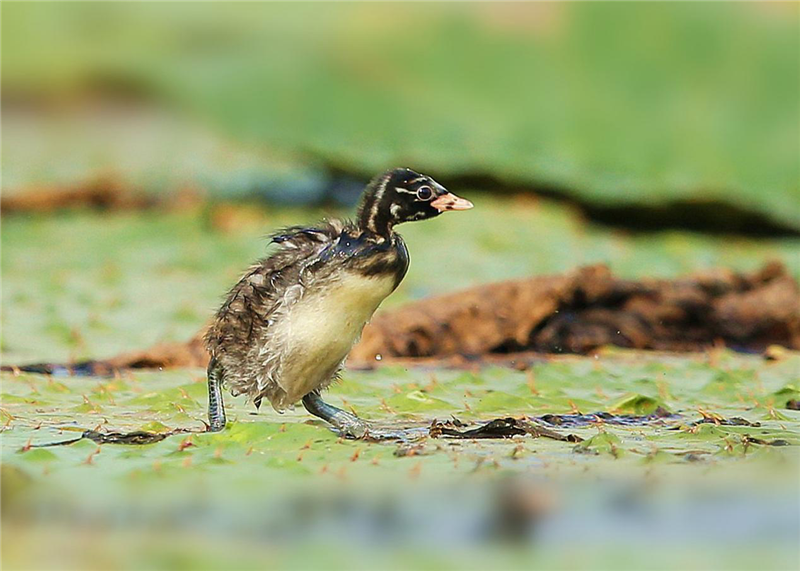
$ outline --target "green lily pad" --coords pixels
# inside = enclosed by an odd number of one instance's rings
[[[607,411],[618,414],[623,414],[646,415],[654,413],[659,408],[668,412],[669,410],[662,402],[657,399],[647,396],[639,394],[629,394],[614,403],[607,408]]]
[[[616,459],[622,457],[626,452],[623,447],[622,442],[620,438],[608,432],[601,432],[582,442],[574,447],[575,452],[583,454],[603,454],[612,456]]]

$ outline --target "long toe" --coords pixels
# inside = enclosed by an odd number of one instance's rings
[[[354,417],[353,419],[348,419],[343,422],[337,427],[341,435],[346,438],[357,439],[363,439],[370,433],[369,426],[366,422]]]
[[[426,426],[393,426],[389,425],[377,426],[373,424],[369,424],[367,428],[368,431],[364,438],[368,440],[377,441],[392,441],[413,442],[421,440],[429,436],[429,428]]]

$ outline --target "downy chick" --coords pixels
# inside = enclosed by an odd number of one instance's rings
[[[265,397],[280,412],[301,400],[308,411],[330,423],[344,435],[362,438],[368,431],[368,425],[352,414],[325,403],[319,394],[336,379],[349,352],[380,303],[397,288],[408,268],[409,256],[403,239],[393,229],[399,223],[432,218],[445,211],[472,209],[472,203],[452,194],[430,177],[400,167],[374,178],[363,191],[355,222],[333,220],[314,227],[290,227],[272,236],[278,250],[251,267],[229,293],[205,337],[211,358],[208,369],[210,431],[221,431],[226,423],[221,391],[223,383],[234,395],[247,394],[258,408]]]

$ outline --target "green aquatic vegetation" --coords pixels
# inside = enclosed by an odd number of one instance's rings
[[[654,512],[660,518],[688,510],[685,521],[692,522],[691,505],[721,495],[732,480],[734,495],[724,500],[745,502],[766,493],[773,502],[763,507],[781,517],[797,486],[800,412],[780,408],[780,417],[765,420],[762,403],[791,391],[800,362],[800,355],[789,352],[780,363],[726,352],[708,358],[613,350],[593,358],[570,356],[548,358],[525,371],[488,367],[470,371],[386,367],[368,371],[348,371],[327,397],[332,404],[351,409],[380,426],[425,427],[435,419],[476,425],[495,418],[524,417],[550,430],[583,439],[573,442],[523,436],[494,440],[413,439],[405,442],[371,442],[344,440],[301,408],[280,415],[265,406],[258,412],[241,398],[227,398],[230,422],[223,433],[202,433],[205,408],[203,371],[196,369],[125,373],[119,378],[50,378],[38,375],[2,373],[2,437],[0,489],[3,495],[5,535],[15,538],[4,554],[5,562],[37,560],[38,550],[19,550],[20,540],[50,547],[79,541],[85,525],[21,514],[73,514],[103,523],[106,529],[88,527],[92,540],[83,553],[99,554],[119,567],[138,568],[166,549],[147,533],[168,539],[173,559],[157,564],[174,567],[179,558],[188,568],[239,563],[247,567],[265,567],[290,551],[303,569],[324,549],[333,553],[359,538],[347,525],[375,521],[366,542],[396,533],[431,539],[414,550],[413,568],[473,568],[477,560],[461,561],[469,552],[440,550],[451,537],[464,537],[458,522],[481,513],[477,506],[494,506],[479,526],[491,525],[511,482],[529,482],[526,491],[547,504],[569,501],[558,514],[537,516],[554,523],[580,509],[571,526],[593,516],[606,531],[620,524],[618,502],[666,502]],[[198,431],[175,434],[149,445],[99,444],[85,438],[69,445],[38,448],[39,444],[77,438],[83,430],[168,432],[180,428]],[[783,568],[797,549],[781,535],[759,553],[760,566]],[[705,387],[724,373],[724,380],[763,378],[748,388],[749,400],[738,399],[736,391],[722,391],[710,401]],[[652,554],[626,551],[623,560],[616,553],[596,555],[613,568],[639,568]],[[482,566],[508,560],[509,568],[529,568],[527,551],[516,561],[503,549]],[[568,424],[553,424],[556,414],[599,413]],[[663,489],[664,482],[684,486],[677,500]],[[347,559],[325,559],[325,567],[352,568]],[[707,558],[682,562],[680,568],[704,568]],[[667,404],[673,414],[641,416]],[[703,542],[703,554],[712,549],[727,553],[730,548]],[[575,534],[570,527],[565,545],[574,545]],[[744,517],[759,517],[760,511],[749,508]],[[418,526],[442,517],[430,530]],[[547,543],[535,552],[549,558]],[[579,536],[589,543],[592,533],[584,529]],[[701,499],[680,499],[693,492]],[[548,482],[568,486],[550,489]],[[322,536],[311,533],[319,524]]]
[[[106,82],[179,106],[242,143],[276,149],[276,156],[306,156],[368,174],[400,161],[442,174],[481,173],[546,188],[596,204],[648,204],[656,207],[674,200],[720,203],[758,212],[795,229],[800,225],[798,191],[798,93],[797,6],[779,10],[744,4],[568,4],[543,8],[419,5],[399,11],[390,6],[208,5],[117,4],[108,6],[10,3],[3,19],[3,81],[9,89],[63,93]],[[275,177],[259,176],[259,160],[222,152],[209,153],[204,145],[174,144],[175,137],[155,137],[168,142],[167,153],[152,149],[121,152],[120,170],[146,172],[154,164],[166,179],[176,171],[199,173],[206,186],[223,195],[261,186],[274,193]],[[19,168],[10,178],[75,178],[76,164],[39,159],[37,168]],[[103,25],[93,34],[85,34],[85,22],[102,14]],[[707,216],[731,217],[725,208],[710,208]],[[190,149],[175,168],[173,157],[182,146]],[[483,247],[495,249],[505,246],[491,236]],[[665,249],[683,248],[679,236]],[[4,170],[14,152],[4,150]],[[396,34],[394,30],[414,28],[414,34]],[[231,159],[237,168],[225,170],[225,159]]]
[[[527,417],[563,434],[574,434],[584,440],[576,445],[518,438],[509,441],[455,442],[433,438],[418,442],[421,457],[452,454],[456,448],[461,456],[507,456],[517,446],[546,446],[535,458],[553,466],[574,464],[576,452],[622,459],[630,457],[680,461],[689,453],[743,458],[765,446],[784,448],[790,458],[800,440],[800,412],[778,408],[770,418],[763,406],[754,403],[774,397],[775,387],[750,383],[746,400],[735,390],[716,392],[711,400],[700,373],[716,382],[753,378],[768,369],[774,384],[791,380],[800,362],[800,356],[790,355],[784,363],[765,364],[761,358],[724,354],[720,365],[712,365],[697,357],[660,357],[616,350],[613,355],[592,359],[565,357],[535,364],[526,373],[495,367],[468,373],[450,370],[431,372],[393,367],[364,372],[348,372],[330,395],[330,400],[382,425],[424,426],[436,419],[478,423],[504,416]],[[104,444],[92,464],[119,457],[115,473],[141,468],[141,461],[157,462],[169,470],[189,461],[194,468],[256,463],[272,470],[288,469],[311,475],[329,465],[345,462],[360,474],[366,461],[381,456],[387,464],[395,445],[341,440],[323,424],[300,409],[281,415],[265,408],[257,412],[243,400],[229,398],[231,426],[221,434],[202,433],[205,410],[205,382],[200,370],[176,370],[167,372],[129,373],[118,379],[71,378],[58,380],[36,375],[3,375],[3,463],[27,465],[29,452],[53,473],[87,459],[99,446],[87,440],[62,448],[36,449],[28,446],[72,438],[81,430],[168,432],[180,427],[198,432],[175,435],[155,444],[139,447]],[[665,398],[649,397],[634,390],[656,381]],[[558,422],[553,415],[597,414]],[[514,460],[518,468],[527,464],[526,457]]]
[[[611,433],[606,431],[602,431],[579,444],[572,451],[582,454],[593,454],[598,455],[603,454],[607,454],[615,458],[621,457],[625,452],[620,438]]]
[[[657,409],[667,410],[662,402],[657,399],[647,396],[639,394],[631,394],[614,403],[607,408],[609,412],[620,414],[621,413],[640,415],[646,415],[654,413]]]

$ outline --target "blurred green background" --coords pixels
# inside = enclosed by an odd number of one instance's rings
[[[762,214],[776,223],[800,231],[799,49],[797,4],[639,4],[631,5],[530,3],[461,5],[175,4],[6,4],[3,13],[3,97],[30,100],[79,98],[92,91],[145,100],[203,122],[222,136],[304,165],[311,160],[366,176],[396,164],[407,164],[444,178],[455,175],[487,175],[595,203],[664,204],[677,200],[714,201]],[[55,176],[56,168],[11,177],[9,183],[19,184]],[[15,170],[15,145],[9,145],[3,163]],[[164,147],[166,154],[181,154],[181,149]]]
[[[225,290],[266,247],[266,235],[282,225],[312,222],[325,215],[349,215],[366,178],[399,164],[425,172],[477,204],[474,210],[401,227],[413,259],[408,276],[385,306],[500,279],[569,271],[583,264],[604,263],[624,278],[672,277],[717,266],[746,271],[777,258],[800,278],[800,6],[796,3],[481,3],[468,4],[98,3],[2,2],[2,334],[0,360],[3,364],[101,357],[195,334],[215,310]],[[783,407],[798,396],[798,355],[767,365],[758,357],[725,353],[667,357],[609,350],[592,357],[552,358],[524,372],[500,369],[465,372],[390,369],[348,373],[329,399],[374,419],[424,422],[454,414],[477,421],[502,415],[607,411],[642,413],[663,405],[690,423],[702,411],[746,419],[761,426],[583,426],[584,448],[551,441],[426,443],[414,454],[388,445],[342,442],[301,411],[254,416],[241,399],[231,401],[232,427],[222,435],[196,435],[191,447],[171,438],[149,448],[97,446],[87,441],[65,448],[19,451],[26,443],[68,438],[77,427],[151,430],[200,425],[205,405],[203,371],[143,372],[117,379],[61,379],[2,373],[4,549],[16,567],[126,568],[317,567],[371,568],[368,548],[390,545],[377,566],[440,568],[586,568],[796,568],[799,412]],[[17,206],[48,193],[46,202],[88,188],[124,198],[107,206],[88,203],[63,209]],[[499,555],[487,547],[496,518],[504,525],[518,516],[536,529]],[[786,441],[786,447],[753,445],[745,436]],[[330,502],[308,507],[321,482]],[[362,502],[343,484],[375,496]],[[505,513],[508,502],[534,511]]]
[[[605,263],[625,277],[672,276],[719,265],[748,271],[777,258],[800,277],[800,142],[798,5],[790,4],[709,3],[705,4],[502,3],[482,4],[249,4],[13,3],[3,4],[2,67],[3,122],[2,191],[5,199],[91,186],[120,188],[161,200],[161,209],[7,215],[3,225],[4,362],[100,356],[164,340],[184,340],[204,323],[238,273],[265,250],[264,236],[282,224],[312,222],[324,214],[347,215],[366,179],[384,169],[403,164],[429,174],[479,205],[474,211],[403,228],[413,259],[410,275],[387,305],[492,280],[568,271],[582,264]]]

